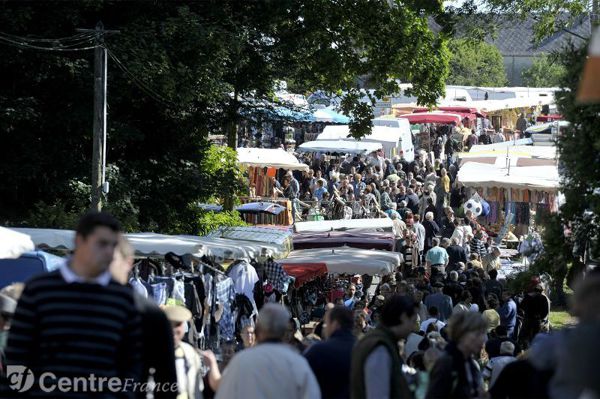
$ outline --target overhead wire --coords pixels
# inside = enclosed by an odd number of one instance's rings
[[[176,104],[172,101],[167,99],[163,96],[147,85],[144,81],[139,78],[126,67],[122,61],[118,58],[114,52],[109,49],[110,48],[105,47],[109,56],[112,58],[115,63],[132,81],[134,83],[143,91],[155,100],[167,106],[171,107]]]
[[[169,100],[150,87],[127,68],[123,62],[109,48],[104,45],[95,43],[89,46],[79,47],[79,46],[94,42],[96,38],[96,34],[92,31],[78,34],[69,37],[55,38],[57,39],[25,37],[9,34],[4,32],[0,32],[0,42],[23,49],[30,49],[46,51],[66,52],[73,51],[83,51],[95,49],[101,47],[105,49],[107,53],[113,60],[119,69],[121,69],[131,80],[134,84],[153,99],[169,107],[173,106],[174,102]],[[51,44],[53,46],[44,46],[45,43]]]
[[[46,43],[54,43],[54,45],[49,47],[36,44],[32,44],[24,38],[0,32],[0,41],[6,44],[25,49],[31,49],[47,51],[67,52],[68,51],[83,51],[98,48],[96,44],[90,46],[78,47],[73,47],[84,45],[84,44],[93,42],[94,38],[93,36],[85,37],[82,36],[69,43],[63,43],[55,41]],[[48,41],[52,39],[44,39]]]

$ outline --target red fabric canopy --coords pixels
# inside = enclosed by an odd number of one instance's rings
[[[452,106],[442,106],[436,108],[435,111],[440,111],[446,113],[446,112],[461,115],[461,117],[466,118],[473,120],[478,117],[482,118],[486,116],[486,112],[478,111],[477,108],[470,107]],[[429,112],[428,108],[415,108],[412,113],[420,113]]]
[[[414,124],[434,123],[439,124],[449,124],[453,123],[460,124],[463,118],[458,114],[439,112],[436,113],[432,112],[426,112],[422,113],[417,113],[402,115],[398,118],[404,118],[409,120],[409,123]]]
[[[563,116],[559,114],[550,114],[546,115],[541,115],[536,118],[537,122],[550,122],[563,119]]]
[[[312,280],[318,277],[323,276],[327,274],[327,268],[325,263],[302,263],[286,264],[284,259],[277,262],[280,263],[287,274],[295,278],[295,286],[299,287]]]

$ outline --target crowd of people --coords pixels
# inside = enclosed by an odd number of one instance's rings
[[[76,247],[71,258],[55,271],[32,278],[24,286],[12,285],[0,292],[0,327],[9,340],[3,344],[1,397],[49,395],[43,388],[63,379],[88,376],[134,382],[115,393],[99,386],[105,396],[141,397],[170,398],[459,398],[578,398],[587,389],[597,389],[592,367],[596,359],[584,349],[597,331],[600,277],[592,272],[576,291],[573,311],[583,324],[570,332],[550,334],[547,323],[549,301],[539,280],[533,280],[524,296],[514,295],[498,279],[493,260],[480,262],[478,252],[465,264],[465,248],[454,238],[446,249],[435,237],[424,257],[426,264],[385,276],[374,285],[368,281],[348,285],[346,296],[324,306],[325,311],[312,331],[305,331],[282,304],[273,303],[262,305],[255,323],[245,326],[238,344],[226,358],[209,351],[198,351],[186,341],[186,325],[192,316],[189,310],[176,304],[159,307],[141,297],[127,284],[133,261],[133,250],[121,234],[118,222],[104,213],[90,213],[82,218],[76,231]],[[44,383],[18,392],[23,386],[9,374],[11,367],[23,366],[37,377],[45,375]],[[89,393],[71,390],[51,392],[50,397],[89,397]],[[497,248],[483,245],[484,259],[498,258]],[[460,251],[460,260],[450,265],[450,258]],[[579,355],[584,364],[572,358]]]
[[[326,157],[302,158],[311,168],[305,172],[287,172],[280,181],[273,176],[274,196],[284,197],[292,201],[296,221],[305,220],[312,209],[317,211],[327,219],[352,219],[386,217],[404,219],[408,216],[419,215],[423,218],[426,212],[431,211],[437,223],[441,223],[444,207],[458,207],[465,201],[465,189],[459,185],[456,179],[458,171],[456,164],[438,159],[432,163],[427,157],[424,151],[416,154],[413,162],[407,162],[402,155],[386,159],[380,150],[367,156]]]

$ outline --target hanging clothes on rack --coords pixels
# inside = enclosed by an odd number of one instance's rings
[[[280,264],[275,262],[271,257],[264,264],[264,269],[266,276],[268,280],[272,285],[274,289],[282,293],[285,293],[285,288],[289,279],[288,275]]]
[[[223,311],[218,323],[219,327],[219,333],[223,340],[228,341],[235,339],[235,316],[233,312],[232,305],[235,299],[235,292],[234,283],[232,279],[228,277],[224,277],[223,280],[216,283],[216,289],[215,294],[216,300],[215,304],[219,307],[219,311]]]
[[[233,280],[235,292],[237,294],[244,294],[251,302],[254,309],[254,313],[258,312],[254,297],[254,291],[255,285],[259,280],[259,278],[255,268],[245,260],[239,260],[228,266],[227,275]]]

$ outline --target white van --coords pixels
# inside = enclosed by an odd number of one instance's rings
[[[411,129],[409,121],[403,118],[383,118],[379,119],[373,119],[373,135],[375,139],[383,135],[386,137],[393,137],[396,142],[396,149],[393,154],[388,154],[389,156],[398,155],[398,156],[402,155],[406,161],[411,162],[414,160],[415,155],[415,151]],[[382,128],[388,129],[390,130],[382,130]]]
[[[372,142],[381,144],[386,157],[391,158],[396,155],[403,155],[408,162],[413,162],[415,153],[410,125],[407,119],[393,119],[374,119],[371,133],[360,140],[363,142]],[[333,141],[337,140],[352,141],[357,141],[350,136],[349,125],[330,125],[325,127],[323,131],[316,139],[318,141]]]

